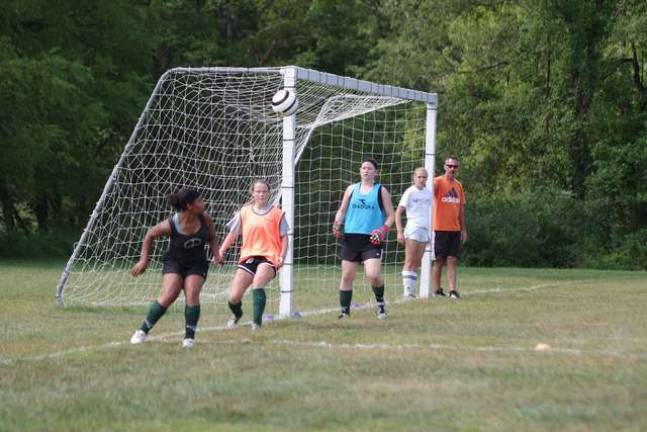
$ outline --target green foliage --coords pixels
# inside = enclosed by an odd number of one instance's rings
[[[597,251],[584,259],[582,265],[590,268],[643,270],[647,269],[647,229],[642,229],[636,232],[627,234],[619,238],[615,238],[604,251]]]
[[[484,264],[555,265],[592,264],[590,257],[619,254],[625,238],[634,238],[647,222],[644,199],[644,141],[647,92],[643,81],[647,48],[647,10],[644,2],[628,1],[617,2],[559,1],[545,0],[514,2],[385,2],[382,10],[393,26],[375,47],[375,60],[365,72],[371,78],[389,77],[399,84],[440,92],[438,150],[439,159],[452,152],[462,158],[461,179],[468,193],[471,240],[465,255],[471,262]],[[550,214],[565,225],[559,229],[537,218]],[[549,232],[561,233],[553,245],[542,243]],[[536,191],[567,191],[552,195]],[[639,258],[630,266],[641,267]],[[506,224],[508,214],[515,225]],[[585,224],[587,229],[567,224]]]
[[[604,265],[642,267],[642,260],[631,258],[647,224],[645,167],[647,142],[647,3],[638,0],[600,1],[578,0],[464,1],[370,0],[275,0],[155,0],[151,1],[7,0],[0,3],[0,141],[0,233],[41,233],[66,227],[81,230],[159,75],[176,66],[266,66],[291,64],[439,93],[437,155],[458,154],[462,163],[461,178],[469,195],[473,241],[466,252],[474,263],[536,265]],[[556,228],[540,219],[551,212],[566,225],[574,219],[588,226],[565,228],[569,240],[577,230],[576,246],[568,247],[563,240],[550,247],[529,235],[545,236]],[[505,252],[519,248],[507,240],[500,223],[505,214],[513,214],[526,231],[512,229],[510,237],[551,251],[521,255]],[[478,241],[481,231],[499,234]],[[557,203],[532,202],[557,196]]]
[[[604,216],[607,222],[599,221],[613,234],[640,229],[647,218],[647,193],[645,187],[647,183],[647,137],[642,136],[634,142],[620,143],[616,144],[611,141],[602,142],[595,149],[596,160],[593,172],[588,179],[588,185],[591,192],[589,201],[593,203],[604,202]]]
[[[93,80],[89,68],[69,61],[55,51],[32,59],[13,57],[0,62],[0,91],[5,102],[0,109],[0,121],[5,125],[0,131],[5,156],[0,163],[0,188],[3,192],[3,210],[13,207],[20,202],[34,203],[34,208],[41,199],[57,201],[62,194],[77,194],[90,191],[82,189],[91,185],[83,181],[96,167],[86,143],[96,141],[96,132],[104,126],[108,117],[101,105],[94,102],[88,93]],[[10,226],[15,222],[5,214],[5,224]]]
[[[581,205],[569,194],[563,191],[546,189],[517,194],[510,198],[500,197],[493,197],[489,200],[468,204],[467,215],[469,241],[464,252],[465,261],[470,265],[485,266],[496,266],[509,265],[525,267],[569,267],[579,264],[578,248],[583,232]]]
[[[0,233],[0,259],[6,260],[25,259],[58,259],[62,260],[67,258],[72,253],[74,244],[78,239],[78,234],[77,230],[68,228],[67,230],[58,228],[60,229],[41,232],[25,233],[18,231],[13,231]]]
[[[147,48],[145,33],[138,23],[136,9],[127,2],[93,2],[60,1],[51,10],[41,2],[10,2],[3,3],[3,11],[12,24],[2,23],[3,36],[0,40],[0,91],[4,102],[0,108],[0,138],[5,156],[0,163],[0,202],[2,206],[2,223],[8,232],[19,229],[27,234],[37,229],[45,231],[52,225],[58,227],[70,224],[77,228],[86,220],[87,214],[131,129],[149,89],[139,72],[148,67],[140,51]],[[35,214],[36,224],[30,224],[17,209],[25,203]]]
[[[583,266],[597,268],[645,270],[647,266],[647,230],[643,228],[636,231],[616,225],[618,220],[627,220],[607,211],[614,204],[608,200],[582,202],[569,193],[561,190],[542,189],[514,195],[509,198],[502,197],[470,203],[467,207],[467,216],[469,239],[463,254],[464,261],[469,265],[482,266],[558,267]]]

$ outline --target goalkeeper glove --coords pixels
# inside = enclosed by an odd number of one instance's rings
[[[370,240],[371,244],[376,245],[378,245],[383,242],[386,238],[388,234],[390,228],[386,225],[383,225],[383,226],[372,231],[370,235]]]

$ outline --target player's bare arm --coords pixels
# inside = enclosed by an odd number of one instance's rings
[[[150,258],[152,247],[154,240],[160,237],[171,235],[171,231],[170,222],[167,220],[159,223],[148,230],[142,243],[142,248],[141,250],[140,259],[131,270],[132,276],[137,277],[146,271]]]

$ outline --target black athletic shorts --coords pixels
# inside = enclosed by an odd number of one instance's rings
[[[183,262],[169,255],[165,255],[162,260],[163,264],[162,270],[162,274],[172,273],[180,275],[183,279],[190,275],[197,275],[202,276],[206,281],[209,267],[209,261],[203,260],[200,262],[191,262],[189,263]]]
[[[435,259],[445,260],[448,257],[458,257],[461,246],[461,231],[434,231],[434,251]]]
[[[362,262],[369,259],[381,259],[383,254],[382,244],[374,245],[370,242],[370,236],[363,234],[345,234],[342,242],[341,255],[341,259],[344,260],[354,262]]]
[[[238,264],[238,268],[239,268],[251,274],[251,275],[255,275],[257,271],[259,265],[265,263],[269,264],[274,272],[274,276],[276,276],[277,271],[275,267],[271,262],[271,261],[266,258],[262,256],[254,256],[242,261]]]

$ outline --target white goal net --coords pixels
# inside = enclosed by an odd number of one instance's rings
[[[311,310],[337,306],[340,273],[339,244],[331,235],[332,221],[346,186],[359,180],[359,167],[364,156],[374,156],[380,164],[380,181],[392,193],[394,209],[410,181],[414,167],[425,165],[425,145],[429,164],[429,141],[434,139],[428,124],[430,106],[435,111],[435,95],[379,85],[298,68],[241,69],[237,68],[170,69],[159,81],[106,185],[86,228],[63,273],[57,289],[57,299],[65,305],[107,306],[148,305],[158,294],[161,286],[160,259],[168,247],[168,239],[159,239],[155,244],[148,271],[136,279],[128,273],[139,257],[143,237],[147,229],[172,215],[166,196],[182,187],[192,187],[201,192],[209,213],[215,220],[219,242],[224,238],[226,222],[250,199],[249,187],[254,178],[266,178],[271,185],[273,202],[286,204],[286,171],[284,161],[284,128],[291,126],[294,138],[293,173],[287,174],[294,182],[293,217],[293,258],[290,273],[291,287],[279,287],[281,278],[277,278],[268,289],[268,314],[279,314],[280,290],[290,294],[290,305],[280,311]],[[223,266],[211,266],[201,297],[201,303],[225,303],[234,272],[238,250],[232,247]],[[387,243],[384,264],[387,302],[402,295],[400,275],[404,253],[392,232]],[[290,71],[299,98],[299,110],[287,122],[271,110],[271,98],[286,82],[286,71]],[[354,301],[365,303],[372,297],[361,272],[356,280]]]

